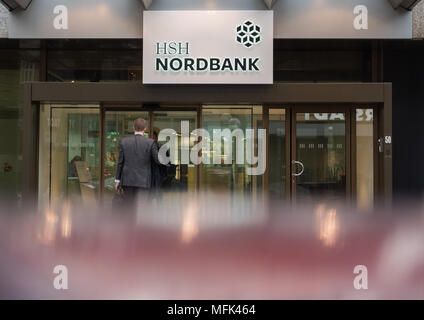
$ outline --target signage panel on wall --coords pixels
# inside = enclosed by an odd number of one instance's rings
[[[273,84],[273,11],[144,11],[143,40],[143,83],[148,84]]]

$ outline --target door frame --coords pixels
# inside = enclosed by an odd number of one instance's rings
[[[377,104],[350,104],[289,104],[272,104],[264,106],[264,126],[269,133],[269,126],[270,117],[269,110],[274,109],[285,109],[285,122],[286,132],[285,139],[286,159],[285,157],[286,170],[285,174],[286,182],[285,188],[286,192],[286,200],[290,202],[295,199],[295,192],[292,181],[292,174],[294,171],[292,161],[296,152],[295,145],[295,114],[299,112],[321,113],[326,112],[330,113],[340,111],[346,113],[346,145],[348,149],[346,152],[346,171],[350,168],[350,174],[346,177],[347,191],[346,201],[356,203],[357,196],[356,191],[356,168],[357,164],[356,155],[357,150],[356,139],[356,109],[373,109],[373,138],[376,139],[379,135],[382,111],[381,105]],[[384,190],[381,181],[384,181],[384,171],[381,164],[382,157],[378,151],[378,145],[374,142],[373,149],[373,160],[374,202],[378,202],[379,193]],[[264,191],[267,191],[268,181],[268,170],[264,176],[264,181],[266,180]],[[267,152],[267,171],[268,169],[269,156]],[[269,134],[267,136],[267,145],[269,145]]]
[[[351,112],[357,108],[349,105],[324,105],[320,104],[318,105],[301,105],[293,107],[291,114],[291,154],[290,165],[291,171],[290,175],[291,193],[291,200],[294,205],[296,202],[296,179],[293,174],[297,171],[296,164],[292,161],[300,161],[296,158],[297,150],[296,145],[297,131],[297,125],[296,113],[316,113],[317,110],[320,113],[345,113],[345,149],[346,183],[346,200],[349,204],[352,200],[351,193],[353,188],[352,183],[352,172],[351,168],[353,167],[351,153],[352,138],[351,125],[352,124],[351,117]]]
[[[273,105],[346,104],[355,105],[378,105],[378,137],[383,138],[392,135],[392,83],[277,83],[270,85],[144,85],[139,82],[115,83],[70,83],[34,82],[24,84],[24,121],[23,144],[23,201],[27,204],[36,204],[38,197],[38,169],[39,111],[41,103],[90,103],[144,104],[155,103],[164,105],[169,104],[199,105],[204,104],[247,104],[264,106],[264,124],[267,129],[266,106]],[[390,206],[392,199],[392,144],[387,142],[384,146],[384,153],[378,153],[379,173],[377,190],[384,204]],[[200,111],[198,124],[202,127]]]
[[[286,189],[285,200],[291,202],[292,197],[291,192],[291,160],[292,156],[291,154],[292,150],[291,145],[291,124],[292,126],[291,116],[293,108],[293,105],[283,105],[285,104],[277,105],[272,105],[266,105],[264,113],[266,119],[266,123],[264,120],[264,127],[267,132],[267,148],[266,171],[264,175],[264,192],[268,192],[269,174],[268,170],[269,166],[269,125],[270,117],[269,110],[276,109],[285,110],[285,154],[286,156],[284,160],[285,162],[285,191]]]

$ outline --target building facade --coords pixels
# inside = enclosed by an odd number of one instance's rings
[[[408,11],[389,1],[320,1],[230,1],[112,1],[49,1],[33,0],[26,9],[0,9],[0,135],[1,193],[7,199],[36,201],[44,205],[58,203],[68,198],[85,203],[111,203],[119,139],[131,133],[131,121],[140,116],[148,120],[148,133],[153,139],[164,129],[174,129],[179,146],[191,150],[200,140],[183,134],[182,123],[187,123],[190,134],[202,127],[212,138],[214,130],[265,130],[266,136],[255,138],[255,151],[259,155],[261,143],[266,145],[265,170],[257,175],[248,174],[250,164],[247,156],[242,163],[236,161],[238,154],[224,150],[221,161],[213,161],[214,154],[218,149],[211,140],[209,150],[203,145],[203,164],[183,163],[181,148],[169,171],[168,192],[221,191],[305,203],[318,200],[347,201],[367,210],[380,200],[388,204],[399,196],[423,197],[424,170],[419,164],[424,162],[424,138],[419,129],[424,114],[420,99],[423,94],[423,2]],[[233,60],[222,58],[220,72],[201,70],[204,57],[214,50],[217,56],[237,56]],[[167,58],[164,43],[183,43],[181,61],[173,55]],[[237,60],[244,55],[259,55],[261,70],[252,62]],[[251,67],[251,72],[231,72],[237,67]],[[228,38],[235,43],[225,46],[226,30],[232,30]],[[160,58],[151,56],[154,50],[146,49],[155,44]],[[149,64],[155,61],[162,70],[154,70]],[[245,26],[252,40],[243,34]],[[250,30],[249,21],[259,28]],[[223,12],[228,12],[228,18],[222,18]]]

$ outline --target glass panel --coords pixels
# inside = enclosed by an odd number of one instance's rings
[[[58,106],[43,105],[41,109],[40,118],[40,144],[39,169],[40,173],[39,190],[40,204],[46,206],[49,202],[53,207],[67,200],[85,205],[92,205],[97,203],[100,168],[99,155],[100,148],[99,115],[99,109],[91,105],[67,106],[62,105]]]
[[[103,199],[105,204],[111,206],[113,197],[115,193],[114,185],[117,163],[119,155],[119,145],[120,139],[134,134],[133,127],[134,120],[141,117],[146,120],[148,126],[149,120],[149,113],[144,111],[107,111],[105,114],[105,148],[104,171],[103,173],[104,177],[104,192]],[[147,136],[150,128],[147,127],[146,134]]]
[[[268,177],[269,185],[268,189],[270,198],[279,199],[284,199],[286,194],[286,149],[286,114],[285,109],[269,109],[269,133],[268,162]]]
[[[296,173],[302,173],[302,164],[304,168],[303,173],[296,178],[296,198],[298,202],[332,201],[337,200],[345,201],[346,197],[346,130],[345,113],[296,113],[296,161],[300,162],[293,166]]]
[[[224,191],[256,193],[260,192],[262,183],[262,176],[248,175],[247,170],[249,166],[245,158],[244,164],[237,164],[236,144],[237,140],[233,135],[232,150],[231,154],[226,154],[227,150],[224,147],[224,143],[221,143],[221,164],[213,164],[214,141],[211,139],[209,155],[207,154],[210,164],[203,164],[201,170],[201,189],[205,190]],[[246,129],[257,129],[262,128],[262,106],[204,106],[202,110],[203,127],[209,134],[213,138],[213,129],[219,129],[221,130],[228,129],[232,132],[236,129],[241,129],[246,137]],[[224,163],[230,156],[233,162],[229,165]],[[255,130],[255,140],[257,140],[257,130]],[[244,153],[246,156],[246,146],[244,143]],[[255,146],[257,149],[257,141],[255,141]]]
[[[171,164],[167,169],[167,178],[162,185],[163,191],[195,191],[197,184],[197,167],[193,164],[181,164],[181,151],[184,146],[188,145],[190,150],[195,145],[195,140],[190,138],[182,144],[181,127],[182,121],[187,121],[189,124],[189,131],[190,133],[197,128],[197,111],[157,111],[153,113],[153,137],[156,141],[160,131],[164,129],[172,129],[176,131],[178,136],[178,144],[179,148],[176,150],[178,154],[174,155],[177,160],[178,158],[177,164]],[[159,146],[160,146],[167,142],[159,142]]]
[[[373,132],[374,120],[373,109],[356,109],[356,163],[357,167],[356,174],[356,191],[358,208],[366,210],[372,208],[373,204],[374,186],[374,157],[373,153],[374,149],[374,141]]]
[[[39,50],[15,49],[20,47],[24,49],[24,42],[6,39],[0,39],[0,148],[0,197],[14,205],[21,199],[22,163],[22,142],[23,120],[24,93],[23,86],[24,82],[29,81],[38,81],[40,72],[40,54]]]
[[[40,113],[39,142],[39,163],[38,186],[38,203],[40,208],[45,208],[49,206],[50,200],[50,148],[51,142],[50,133],[50,105],[46,104],[40,104]]]
[[[79,81],[83,82],[116,81],[128,81],[141,80],[142,44],[141,40],[78,40],[51,40],[47,41],[47,81],[58,81],[62,82]]]
[[[336,40],[331,39],[305,40],[276,39],[274,42],[274,82],[368,82],[372,81],[371,54],[372,53],[371,42],[362,40],[354,41],[338,39]]]

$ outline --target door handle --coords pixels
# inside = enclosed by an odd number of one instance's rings
[[[378,150],[380,153],[384,152],[384,142],[383,138],[378,138],[377,142],[378,146]]]
[[[303,163],[299,161],[293,160],[292,159],[292,164],[294,165],[299,164],[301,167],[301,172],[297,173],[292,173],[292,176],[296,177],[301,176],[304,172],[304,168],[305,170]]]

